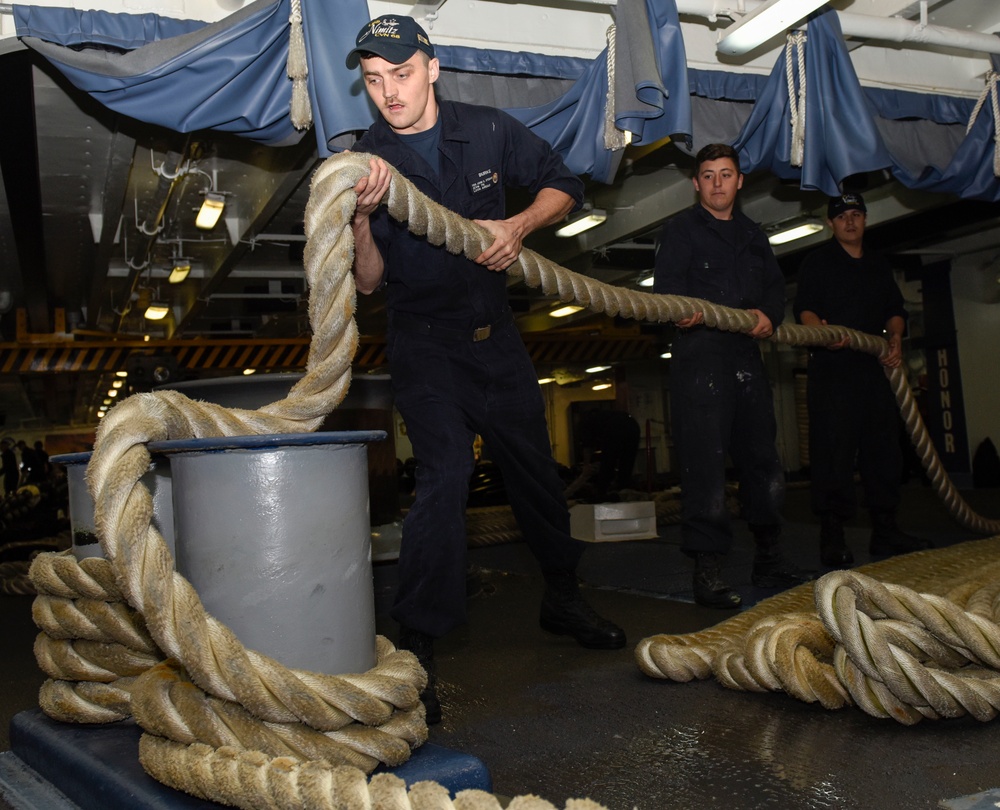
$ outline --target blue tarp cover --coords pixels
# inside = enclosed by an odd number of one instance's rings
[[[121,114],[184,132],[203,129],[228,131],[270,144],[290,143],[299,137],[287,116],[292,85],[285,74],[288,43],[289,0],[260,0],[217,23],[207,24],[148,16],[26,6],[15,6],[16,33],[59,67],[73,83]],[[618,162],[603,145],[604,107],[607,90],[606,51],[594,61],[441,46],[437,53],[445,69],[576,79],[572,90],[544,107],[509,110],[557,148],[574,171],[610,182]],[[690,112],[684,54],[674,0],[621,0],[619,14],[629,20],[639,43],[621,43],[623,55],[640,54],[638,66],[647,72],[635,77],[632,98],[619,96],[621,112],[615,118],[641,142],[690,131]],[[368,16],[365,0],[301,0],[309,70],[309,91],[320,155],[329,155],[332,141],[340,135],[367,129],[375,114],[356,70],[347,70],[343,59]],[[79,51],[80,45],[113,47],[114,52],[91,47]]]
[[[906,186],[989,200],[1000,200],[1000,181],[992,175],[994,123],[986,110],[955,148],[955,132],[966,123],[975,103],[972,99],[861,87],[843,42],[837,15],[827,10],[809,21],[805,54],[807,97],[804,162],[801,169],[789,165],[790,127],[783,50],[769,76],[688,69],[674,0],[619,0],[617,15],[615,123],[641,145],[667,138],[688,138],[693,132],[691,95],[753,105],[745,126],[729,140],[741,150],[745,170],[764,169],[799,180],[802,187],[835,193],[848,175],[887,168]],[[176,20],[149,14],[136,15],[14,5],[17,34],[58,66],[76,85],[121,114],[181,131],[221,129],[271,144],[291,143],[300,137],[287,117],[292,85],[286,74],[290,0],[260,0],[214,24]],[[574,81],[569,91],[543,106],[507,109],[557,148],[574,171],[610,183],[622,154],[605,148],[603,138],[608,76],[606,49],[593,60],[442,46],[437,49],[443,68],[454,71]],[[336,137],[366,129],[375,115],[356,71],[347,70],[343,59],[369,14],[364,0],[301,0],[309,64],[309,89],[319,153],[325,157]],[[886,122],[928,121],[950,131],[939,139],[934,160],[906,151],[906,138],[887,145],[880,133]]]

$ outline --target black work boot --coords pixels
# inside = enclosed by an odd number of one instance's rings
[[[397,649],[407,650],[413,653],[427,674],[427,685],[421,693],[420,699],[425,708],[426,723],[431,726],[441,722],[441,708],[436,691],[436,669],[433,654],[433,637],[426,634],[401,625]]]
[[[624,631],[613,623],[599,616],[585,600],[580,592],[575,574],[545,574],[546,586],[540,609],[540,625],[544,630],[559,635],[570,635],[583,647],[591,649],[619,649],[625,646],[626,638]]]
[[[695,555],[695,568],[693,578],[693,588],[695,603],[707,607],[721,609],[734,609],[741,606],[742,600],[738,592],[721,580],[721,571],[722,555],[714,553],[700,552]]]
[[[822,565],[832,568],[844,568],[849,567],[855,562],[851,550],[847,547],[842,520],[838,517],[830,514],[823,514],[821,520],[820,543],[820,553]]]
[[[921,550],[929,549],[933,546],[930,541],[907,534],[897,527],[895,511],[884,511],[870,510],[872,530],[869,550],[872,556],[889,556]]]
[[[779,588],[786,589],[813,580],[816,573],[799,569],[785,558],[780,547],[780,525],[754,525],[750,527],[755,539],[757,549],[754,559],[751,580],[754,586],[762,588]]]

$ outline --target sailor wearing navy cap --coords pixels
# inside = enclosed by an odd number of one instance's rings
[[[441,719],[434,684],[433,641],[465,621],[467,583],[465,509],[474,462],[473,443],[477,433],[502,472],[508,498],[526,541],[540,564],[546,585],[539,621],[545,630],[571,636],[584,647],[614,649],[625,646],[624,631],[596,614],[581,596],[575,573],[584,545],[570,535],[568,510],[551,448],[538,379],[508,306],[505,271],[517,258],[526,235],[562,219],[582,202],[583,185],[546,142],[501,110],[435,99],[434,87],[441,67],[425,31],[410,17],[386,14],[364,25],[346,64],[360,65],[365,88],[381,115],[353,149],[373,154],[370,174],[356,184],[357,206],[352,223],[355,240],[354,275],[360,293],[384,289],[388,311],[388,352],[395,403],[405,423],[417,463],[415,500],[405,519],[398,569],[400,581],[391,614],[400,624],[399,646],[413,651],[432,677],[423,697],[429,723]],[[389,188],[388,162],[428,197],[489,230],[494,242],[474,260],[450,254],[391,219],[380,204]],[[525,187],[534,199],[528,207],[510,216],[505,208],[505,187]]]

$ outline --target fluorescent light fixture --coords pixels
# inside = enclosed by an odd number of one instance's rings
[[[818,222],[805,222],[774,232],[768,236],[768,240],[771,245],[779,245],[805,237],[823,230],[822,224]]]
[[[637,283],[640,287],[648,288],[653,286],[654,282],[654,277],[651,273],[650,275],[640,278]]]
[[[154,303],[149,305],[144,314],[144,318],[151,320],[162,320],[169,312],[169,307],[164,304],[158,303]]]
[[[778,34],[787,31],[818,8],[826,3],[826,0],[766,0],[722,32],[723,36],[716,47],[719,52],[729,55],[739,55],[744,54]]]
[[[557,318],[565,317],[580,311],[584,308],[578,305],[567,305],[553,310],[549,313],[550,317]]]
[[[543,377],[538,380],[539,385],[543,385],[555,382],[555,377]]]
[[[602,382],[604,383],[599,383],[592,386],[592,390],[596,391],[603,390],[607,389],[612,387],[612,384],[608,382]]]
[[[246,368],[242,371],[244,376],[249,376],[255,373],[256,369],[254,368]]]
[[[175,259],[173,265],[172,269],[168,278],[168,283],[175,284],[183,282],[187,277],[191,270],[191,265],[189,260],[179,259]]]
[[[590,209],[580,213],[566,224],[555,231],[556,237],[568,237],[576,235],[605,222],[607,217],[605,209]]]
[[[612,367],[605,365],[598,365],[600,366],[595,366],[585,369],[586,373],[596,373],[610,369]]]
[[[128,374],[127,370],[120,370],[115,372],[115,376],[121,378],[125,378],[129,375]]]
[[[220,217],[225,206],[225,198],[224,194],[214,191],[208,191],[197,216],[195,224],[198,228],[205,230],[210,230],[214,228]]]

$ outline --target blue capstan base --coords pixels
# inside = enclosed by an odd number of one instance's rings
[[[15,807],[45,810],[205,810],[222,806],[175,790],[156,781],[143,770],[138,758],[138,746],[142,730],[132,721],[103,725],[75,725],[52,720],[37,709],[16,714],[10,725],[11,751],[0,754],[0,795]],[[475,757],[428,743],[415,750],[409,761],[394,769],[380,767],[376,772],[388,771],[398,776],[408,784],[428,780],[440,783],[453,794],[469,788],[492,792],[492,780],[484,764]]]

